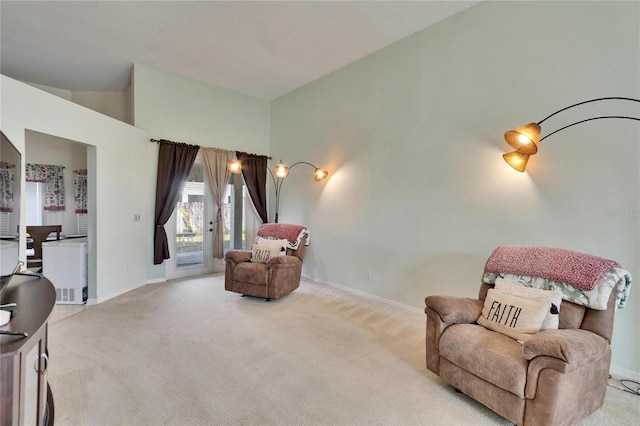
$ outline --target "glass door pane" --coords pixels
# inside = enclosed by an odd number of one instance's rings
[[[205,265],[205,243],[204,233],[205,229],[204,188],[204,173],[202,163],[197,160],[192,167],[191,172],[183,189],[182,196],[176,207],[176,229],[175,250],[176,268],[200,266]]]
[[[223,227],[224,251],[251,249],[251,246],[246,244],[245,211],[248,205],[248,194],[241,175],[232,174],[226,189],[222,207]]]

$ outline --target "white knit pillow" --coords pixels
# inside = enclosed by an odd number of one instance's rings
[[[283,255],[286,254],[286,250],[288,246],[289,242],[287,239],[280,239],[268,237],[257,237],[255,242],[257,245],[264,246],[275,247],[280,249],[283,253]]]

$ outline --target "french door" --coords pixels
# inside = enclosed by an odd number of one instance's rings
[[[211,250],[213,230],[213,202],[210,192],[207,187],[202,159],[198,156],[194,163],[189,176],[183,188],[182,194],[175,208],[172,216],[165,226],[169,243],[171,258],[165,261],[167,278],[172,279],[208,274],[214,272],[215,260],[211,258]]]

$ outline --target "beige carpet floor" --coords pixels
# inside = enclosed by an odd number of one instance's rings
[[[458,393],[424,367],[424,315],[324,285],[304,281],[299,289],[284,298],[269,302],[224,291],[223,276],[215,275],[148,285],[96,306],[52,323],[49,330],[50,367],[49,380],[54,394],[56,425],[478,425],[487,424],[508,425],[507,421],[466,396]],[[639,419],[638,397],[609,387],[605,407],[582,421],[582,425],[632,425]]]

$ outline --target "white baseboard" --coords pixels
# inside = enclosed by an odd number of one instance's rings
[[[389,305],[400,308],[413,313],[424,315],[424,311],[416,307],[408,305],[392,300],[375,295],[359,290],[346,286],[331,282],[318,279],[313,277],[303,276],[303,279],[315,283],[325,285],[339,289],[356,295],[374,300]]]
[[[99,304],[129,292],[138,288],[144,285],[146,285],[146,281],[142,283],[138,283],[126,288],[122,289],[103,297],[97,298],[96,303],[94,304]]]
[[[621,379],[632,380],[640,383],[640,373],[630,370],[625,369],[611,365],[610,370],[610,374],[615,378]]]
[[[424,314],[424,311],[418,308],[378,296],[374,295],[346,286],[331,282],[318,279],[313,277],[303,276],[303,279],[315,283],[329,286],[363,297],[371,299],[415,313],[420,314]],[[610,368],[610,374],[614,377],[620,379],[625,379],[629,380],[640,381],[640,372],[637,372],[612,365]]]
[[[99,299],[95,298],[91,298],[87,299],[86,304],[88,306],[95,305],[99,304],[128,292],[136,289],[144,285],[148,284],[152,284],[166,282],[166,278],[160,278],[156,279],[148,280],[144,283],[140,283],[128,288],[119,291],[105,297]]]
[[[88,305],[95,305],[106,301],[114,298],[148,284],[164,283],[168,281],[166,278],[158,278],[154,279],[150,279],[145,282],[136,284],[127,288],[122,289],[107,296],[96,299],[88,299],[86,303]]]

